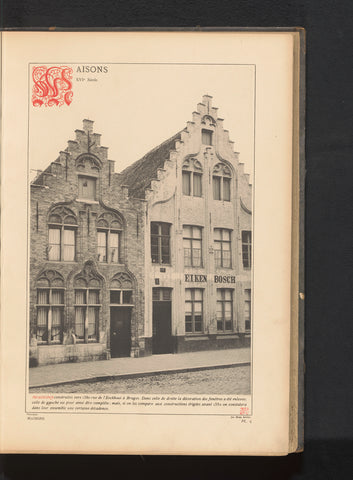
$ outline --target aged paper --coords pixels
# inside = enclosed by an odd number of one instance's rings
[[[286,454],[289,450],[291,315],[291,276],[294,32],[6,32],[2,34],[2,182],[1,449],[8,452],[234,454]],[[141,158],[148,167],[142,174],[128,168]],[[149,182],[145,181],[158,152],[162,158]],[[198,125],[201,133],[201,147],[189,140]],[[123,386],[117,385],[119,371],[125,373]],[[165,334],[165,318],[170,318],[170,329]],[[195,204],[206,201],[197,212]],[[229,154],[237,169],[226,160]],[[166,138],[172,142],[164,152]]]

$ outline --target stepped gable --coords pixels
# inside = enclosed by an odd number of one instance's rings
[[[175,149],[175,141],[181,139],[181,131],[176,134],[161,144],[150,151],[140,159],[128,167],[119,174],[119,181],[121,185],[125,185],[129,187],[129,192],[130,196],[140,198],[145,198],[145,189],[150,187],[152,180],[157,179],[157,170],[164,167],[165,161],[169,159],[169,155],[170,151]]]

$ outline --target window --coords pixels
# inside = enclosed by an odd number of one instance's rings
[[[132,290],[111,290],[110,293],[110,304],[121,305],[131,305],[133,304],[132,299]]]
[[[75,333],[77,341],[84,342],[90,342],[97,341],[98,337],[98,327],[100,303],[99,298],[100,291],[95,289],[75,289]]]
[[[151,222],[151,255],[153,263],[166,264],[170,264],[170,224],[164,223]]]
[[[185,333],[202,333],[203,329],[203,289],[185,289]]]
[[[246,268],[251,268],[251,242],[252,244],[251,235],[251,231],[242,231],[242,251],[243,267]]]
[[[250,289],[246,289],[244,293],[245,293],[245,299],[244,312],[245,326],[245,330],[250,332],[251,328],[251,291]]]
[[[78,194],[79,198],[83,199],[96,200],[96,181],[97,179],[93,177],[79,176],[78,179],[78,185],[79,189]]]
[[[171,300],[172,289],[170,288],[153,288],[153,301],[157,301],[170,302]]]
[[[217,289],[217,309],[216,313],[217,321],[217,331],[222,332],[228,332],[233,330],[233,290],[229,289]]]
[[[202,231],[201,227],[191,226],[184,226],[183,233],[184,262],[184,266],[202,267]]]
[[[117,263],[121,262],[121,235],[122,225],[120,220],[116,214],[106,212],[99,216],[97,220],[97,258],[99,262],[112,263]]]
[[[188,196],[202,197],[202,165],[198,160],[194,158],[185,160],[183,164],[182,179],[182,184],[183,194]]]
[[[53,289],[49,288],[47,289],[37,289],[37,315],[36,336],[38,344],[44,344],[61,343],[63,336],[63,323],[64,301],[64,289]]]
[[[231,231],[226,229],[222,229],[216,228],[214,231],[214,240],[215,266],[219,268],[231,268]]]
[[[202,144],[207,145],[212,145],[212,139],[213,131],[204,129],[202,129]]]
[[[57,207],[59,208],[54,208],[49,216],[48,245],[48,260],[55,261],[75,261],[76,247],[76,239],[77,221],[75,216],[72,211],[64,207]]]
[[[219,163],[214,167],[213,174],[213,196],[214,200],[218,200],[229,201],[231,200],[231,172],[227,165]]]

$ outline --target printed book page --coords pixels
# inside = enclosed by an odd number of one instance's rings
[[[2,114],[1,403],[0,447],[3,452],[282,455],[296,449],[297,402],[290,396],[297,383],[296,324],[291,296],[293,260],[292,239],[293,180],[292,174],[298,101],[292,79],[297,79],[296,49],[299,33],[286,31],[112,32],[1,32],[2,66]]]

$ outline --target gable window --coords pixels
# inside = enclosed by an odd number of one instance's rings
[[[101,306],[99,298],[100,296],[100,291],[95,289],[75,289],[75,333],[77,341],[87,343],[97,341],[98,337],[98,331],[99,311]]]
[[[182,179],[182,186],[183,194],[188,196],[202,197],[202,166],[200,162],[196,159],[188,159],[183,162]]]
[[[93,177],[83,176],[79,175],[78,178],[78,195],[80,199],[83,199],[96,200],[96,183],[97,179]]]
[[[158,222],[151,222],[151,253],[152,263],[165,264],[170,264],[170,224],[166,223]]]
[[[47,250],[48,254],[48,260],[55,261],[75,261],[76,247],[76,239],[77,221],[75,216],[72,211],[64,207],[60,207],[53,209],[49,217],[48,228],[48,246]]]
[[[225,164],[219,163],[214,167],[213,174],[213,196],[214,200],[218,200],[229,201],[231,200],[231,172],[229,168]]]
[[[202,129],[202,144],[207,145],[212,145],[212,139],[213,131],[204,129]]]
[[[183,238],[184,260],[184,266],[202,267],[202,228],[194,226],[184,226],[183,231]]]
[[[185,289],[185,333],[202,333],[203,329],[203,289]]]
[[[216,228],[214,231],[214,246],[215,262],[215,266],[219,268],[231,268],[231,231],[227,229]]]
[[[99,262],[110,263],[121,263],[121,243],[122,225],[120,220],[117,215],[112,212],[105,212],[97,220],[97,259]]]
[[[64,289],[50,288],[37,288],[37,306],[36,337],[38,344],[43,344],[62,343],[63,333],[64,294]]]
[[[222,332],[233,331],[233,289],[217,289],[217,331]]]
[[[252,242],[251,235],[251,231],[242,231],[242,253],[243,267],[246,268],[251,268],[251,246]]]
[[[251,290],[249,289],[245,289],[245,299],[244,312],[245,326],[245,330],[250,332],[251,328]]]

